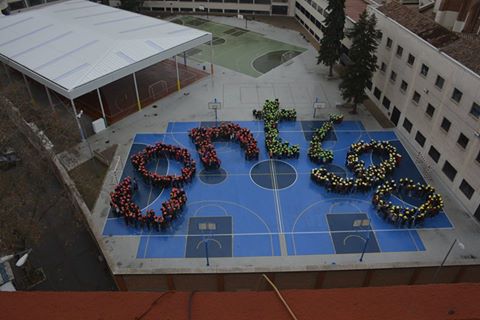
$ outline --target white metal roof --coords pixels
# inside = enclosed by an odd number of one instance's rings
[[[206,42],[212,39],[211,33],[179,25],[165,21],[84,0],[72,0],[45,6],[9,16],[0,17],[0,60],[63,95],[70,98],[78,97],[97,88]]]

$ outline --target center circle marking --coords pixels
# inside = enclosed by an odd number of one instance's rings
[[[273,190],[279,190],[284,189],[294,184],[297,178],[297,174],[295,168],[291,165],[286,162],[274,159],[262,161],[253,166],[250,172],[251,179],[254,183],[263,188]]]

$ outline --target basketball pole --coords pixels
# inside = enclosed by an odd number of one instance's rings
[[[179,77],[179,73],[178,64],[177,55],[174,56],[175,62],[176,71],[177,83],[177,91],[180,91],[181,89],[180,81]]]
[[[99,88],[97,88],[97,94],[99,101],[102,113],[102,115],[104,119],[106,124],[108,125],[107,120],[104,109],[103,103],[100,92]]]
[[[206,266],[210,266],[209,260],[208,245],[208,239],[206,239],[205,241],[204,239],[205,248],[206,264]]]
[[[136,75],[134,71],[133,75],[135,91],[136,95],[138,109],[140,112],[141,108],[141,105],[139,96],[137,83],[136,79]]]

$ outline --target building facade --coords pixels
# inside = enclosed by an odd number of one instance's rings
[[[377,28],[382,31],[382,37],[377,53],[379,68],[375,74],[367,94],[391,120],[398,127],[398,132],[409,141],[415,150],[415,157],[425,163],[455,195],[470,213],[480,220],[480,60],[478,56],[479,42],[476,38],[454,33],[428,19],[417,11],[395,3],[390,3],[378,8],[370,7],[370,11],[376,15],[378,20]]]
[[[155,11],[177,13],[208,13],[232,15],[244,14],[253,15],[292,15],[291,9],[293,6],[294,0],[214,0],[206,1],[182,0],[176,1],[152,0],[143,2],[144,7],[150,10]]]

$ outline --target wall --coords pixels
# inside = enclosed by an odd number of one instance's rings
[[[480,282],[480,265],[470,265],[468,266],[446,266],[440,269],[436,267],[400,268],[390,269],[375,269],[328,271],[288,272],[267,273],[267,275],[279,289],[308,289],[341,288],[422,284],[437,283]],[[260,273],[237,273],[233,274],[202,274],[186,275],[182,274],[172,275],[116,275],[115,277],[120,289],[126,291],[164,291],[168,290],[187,291],[197,290],[202,291],[259,291],[272,289],[265,280]],[[434,274],[439,270],[438,275]]]

